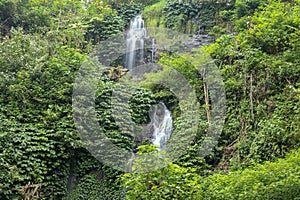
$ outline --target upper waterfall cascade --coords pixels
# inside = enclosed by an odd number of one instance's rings
[[[144,58],[144,40],[147,34],[145,27],[144,22],[141,15],[137,15],[130,23],[130,28],[128,32],[127,31],[126,42],[126,57],[125,64],[126,68],[130,71],[131,71],[137,66],[141,64],[143,64]]]

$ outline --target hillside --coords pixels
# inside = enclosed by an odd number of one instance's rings
[[[85,1],[80,0],[0,0],[0,181],[0,199],[40,199],[196,199],[288,199],[300,199],[300,54],[300,0],[279,1],[249,0],[224,1],[150,0],[135,1],[121,0],[102,1],[98,0]]]

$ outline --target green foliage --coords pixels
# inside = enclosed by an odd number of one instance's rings
[[[228,175],[215,175],[205,178],[202,183],[203,195],[203,199],[220,200],[232,199],[247,200],[254,199],[258,200],[269,199],[298,199],[300,195],[299,169],[300,157],[299,149],[297,152],[293,152],[284,159],[280,159],[273,163],[268,162],[262,165],[257,165],[252,168],[246,169],[242,171],[237,171]]]
[[[54,197],[58,197],[65,193],[65,186],[67,181],[69,166],[69,162],[64,162],[69,159],[69,155],[63,142],[59,140],[59,135],[50,130],[46,130],[31,124],[12,124],[9,128],[6,124],[4,131],[7,133],[2,136],[0,141],[2,149],[1,154],[1,159],[5,161],[1,163],[1,167],[9,167],[9,170],[7,174],[10,180],[3,182],[5,183],[0,190],[2,195],[3,195],[10,199],[11,197],[17,193],[12,189],[17,188],[22,188],[24,184],[29,182],[38,183],[43,183],[44,187],[43,194],[49,194]]]
[[[203,99],[203,96],[200,96],[203,92],[202,93],[201,89],[197,86],[202,85],[201,75],[198,73],[200,73],[197,69],[198,66],[194,66],[190,59],[190,57],[173,55],[171,56],[169,56],[165,54],[166,55],[161,55],[161,57],[158,63],[164,66],[169,66],[176,70],[179,73],[186,78],[198,94],[200,97],[199,98],[199,99]]]
[[[48,17],[49,17],[48,13],[42,12],[41,11],[31,7],[29,2],[27,1],[1,0],[0,3],[0,22],[1,20],[0,29],[0,33],[3,35],[9,34],[11,28],[21,27],[25,30],[29,32],[34,32],[44,30],[45,27],[49,26],[50,22]]]
[[[216,43],[206,48],[219,66],[224,80],[227,96],[227,101],[228,105],[227,122],[224,127],[222,140],[226,147],[227,153],[223,154],[223,159],[229,161],[236,167],[243,163],[248,165],[254,162],[259,162],[267,160],[272,160],[278,156],[282,156],[291,149],[298,147],[299,121],[297,116],[299,111],[298,91],[299,75],[299,54],[298,47],[300,43],[299,38],[299,27],[297,24],[299,17],[299,9],[298,2],[295,0],[294,4],[275,2],[271,2],[267,5],[261,8],[262,11],[249,18],[252,23],[253,27],[243,31],[236,37],[229,35],[217,39]],[[225,160],[223,164],[227,165]]]
[[[70,196],[70,199],[75,200],[79,200],[83,199],[88,200],[98,200],[123,199],[123,197],[122,190],[116,186],[116,182],[114,180],[110,180],[105,177],[103,177],[103,174],[99,173],[94,173],[92,174],[88,174],[83,177],[78,184],[75,189]]]
[[[158,0],[108,0],[107,2],[113,5],[123,5],[128,4],[126,5],[131,4],[139,4],[143,6],[147,6],[157,3]]]
[[[108,14],[104,14],[104,16],[100,17],[95,17],[90,20],[88,24],[89,27],[85,36],[87,40],[88,40],[92,41],[93,45],[108,38],[119,33],[121,33],[124,28],[124,23],[121,17],[117,15],[118,14],[113,12],[113,13]]]
[[[256,10],[262,3],[262,1],[260,0],[237,0],[235,4],[235,15],[236,19],[239,19],[245,16],[252,16]]]
[[[268,54],[277,54],[285,51],[288,49],[295,50],[295,45],[299,45],[299,20],[298,18],[299,14],[299,10],[298,6],[294,5],[277,2],[274,2],[268,6],[260,13],[252,17],[251,21],[253,24],[254,28],[249,30],[248,35],[248,40],[251,44],[253,48],[260,48],[264,52]]]
[[[115,180],[116,172],[112,170],[104,170],[97,160],[88,153],[82,150],[82,145],[78,137],[73,121],[72,100],[72,90],[77,71],[86,57],[85,53],[90,51],[91,47],[90,43],[96,43],[122,31],[129,18],[121,19],[126,15],[130,16],[125,7],[120,10],[113,10],[105,3],[96,1],[84,6],[84,1],[0,1],[1,33],[6,36],[1,38],[0,62],[1,66],[0,73],[1,130],[0,134],[1,147],[0,152],[1,166],[1,180],[0,193],[1,199],[10,199],[18,196],[13,188],[21,188],[29,182],[34,183],[43,183],[41,194],[51,198],[60,199],[67,196],[75,187],[81,191],[81,186],[76,187],[79,179],[92,171],[101,169],[110,182],[104,185],[101,190]],[[134,94],[131,104],[131,111],[134,121],[138,123],[146,123],[148,110],[153,101],[150,92],[141,89]],[[132,140],[121,136],[117,125],[110,124],[108,132],[117,139],[118,144],[126,148],[132,147]],[[131,5],[132,10],[131,17],[141,8]],[[108,200],[115,198],[107,193]],[[99,90],[105,89],[99,86]],[[104,116],[103,120],[108,120]]]
[[[150,121],[148,114],[150,107],[155,103],[154,98],[152,94],[149,90],[143,89],[132,90],[135,91],[131,94],[128,90],[129,88],[125,85],[111,81],[106,81],[101,84],[98,91],[96,101],[96,110],[99,117],[99,123],[102,129],[110,139],[111,141],[125,149],[132,151],[135,147],[136,144],[132,143],[135,138],[132,137],[134,136],[133,132],[138,134],[138,130],[132,130],[133,123],[139,124],[139,125],[147,123]],[[116,112],[120,112],[120,110],[127,113],[125,118],[125,114],[120,116],[113,114],[113,109],[115,113]],[[119,103],[115,105],[112,105],[112,98],[114,98],[114,102],[115,101]],[[112,96],[114,91],[118,92]]]
[[[145,7],[143,14],[143,16],[148,27],[159,27],[164,28],[165,26],[165,17],[163,13],[163,10],[167,2],[164,0],[162,0],[157,3],[150,6]]]
[[[19,31],[13,31],[10,39],[7,38],[0,43],[1,47],[1,95],[0,99],[3,106],[1,112],[4,117],[9,120],[2,124],[1,135],[1,159],[4,160],[2,167],[7,168],[9,165],[8,177],[10,177],[5,184],[1,185],[1,191],[5,191],[2,195],[9,199],[15,193],[14,188],[20,188],[24,186],[29,182],[34,183],[40,183],[44,184],[42,194],[58,198],[66,195],[66,188],[70,166],[71,149],[80,145],[73,125],[71,109],[71,102],[72,84],[74,80],[74,73],[79,67],[84,56],[78,52],[71,48],[65,47],[54,48],[48,43],[46,39],[38,35],[26,35]]]
[[[218,145],[212,153],[204,158],[199,158],[199,147],[208,128],[204,111],[203,79],[194,66],[203,64],[201,55],[206,56],[201,50],[178,56],[174,54],[161,54],[158,63],[164,66],[170,66],[181,74],[196,91],[199,112],[191,111],[189,116],[199,116],[202,120],[198,128],[190,129],[179,111],[180,104],[172,90],[149,81],[163,81],[171,69],[164,69],[158,73],[150,73],[143,83],[149,89],[139,89],[134,91],[132,97],[124,82],[111,81],[107,76],[100,77],[95,99],[97,119],[109,139],[119,147],[132,151],[146,139],[133,134],[130,123],[145,124],[149,122],[148,114],[150,106],[159,101],[164,101],[173,114],[175,131],[173,136],[181,136],[186,140],[195,135],[189,147],[185,147],[186,153],[176,160],[176,164],[170,163],[163,152],[156,151],[156,146],[140,146],[137,159],[133,163],[133,172],[143,172],[122,175],[121,182],[127,188],[127,199],[297,199],[299,195],[299,151],[275,162],[257,165],[266,161],[273,161],[299,146],[300,121],[299,116],[300,101],[299,80],[300,61],[299,0],[284,2],[274,1],[264,2],[255,0],[231,2],[169,1],[100,1],[62,0],[45,1],[33,0],[28,1],[0,0],[0,54],[0,195],[0,199],[21,199],[14,189],[24,187],[28,182],[44,184],[40,192],[47,199],[123,199],[124,195],[117,178],[123,173],[104,166],[82,147],[73,121],[72,92],[77,71],[94,45],[124,30],[132,17],[141,12],[143,6],[147,6],[143,14],[148,26],[166,27],[189,34],[212,30],[211,34],[217,37],[232,31],[232,24],[236,24],[237,36],[227,35],[217,39],[216,43],[206,48],[219,68],[224,80],[228,105],[226,122]],[[115,105],[114,109],[130,113],[120,119],[112,114],[111,96],[116,88],[121,94],[116,98],[129,98],[129,106],[124,102]],[[212,173],[212,169],[226,171],[239,170],[228,175],[215,175],[201,178],[198,174],[205,176]],[[183,146],[174,142],[168,146],[173,149]],[[252,166],[244,171],[238,168]],[[145,155],[153,157],[150,161]]]
[[[82,145],[79,139],[73,122],[72,99],[72,90],[77,71],[86,57],[83,53],[90,51],[90,42],[96,43],[122,31],[126,22],[122,19],[122,15],[113,10],[106,4],[95,2],[84,7],[82,1],[73,1],[65,0],[61,1],[0,1],[1,16],[1,34],[10,37],[2,37],[0,43],[0,86],[1,92],[0,97],[1,107],[0,114],[1,118],[0,137],[1,182],[0,191],[0,199],[18,199],[19,196],[14,189],[24,187],[28,182],[44,184],[40,193],[48,198],[61,199],[66,197],[74,188],[80,192],[85,184],[76,186],[81,178],[93,171],[102,171],[107,178],[100,190],[108,189],[116,178],[116,170],[106,170],[94,157],[82,149]],[[143,123],[147,121],[144,115],[152,101],[149,93],[145,91],[138,91],[132,101],[133,117],[136,122]],[[122,138],[117,141],[127,148],[131,146]],[[106,192],[107,199],[115,199],[114,194]],[[145,101],[144,105],[140,103],[140,99]],[[111,132],[116,130],[111,128]],[[115,136],[120,138],[117,133]]]
[[[138,148],[143,151],[139,153],[140,157],[136,158],[133,164],[133,173],[125,174],[121,176],[122,187],[123,185],[126,189],[126,199],[187,199],[200,199],[201,196],[200,193],[201,192],[199,182],[201,180],[200,177],[193,173],[193,169],[189,168],[184,168],[172,163],[168,162],[168,160],[164,158],[164,153],[156,150],[151,146],[142,146]]]
[[[206,174],[209,167],[204,158],[200,158],[198,154],[199,149],[203,140],[203,136],[205,135],[208,125],[205,118],[205,113],[204,106],[199,106],[204,104],[203,80],[200,73],[203,69],[202,65],[208,63],[207,54],[203,53],[203,49],[195,49],[192,55],[188,54],[180,55],[173,55],[161,54],[160,60],[158,61],[163,70],[147,74],[146,78],[142,83],[143,86],[152,90],[157,101],[163,101],[172,112],[174,128],[173,137],[176,136],[183,144],[190,139],[189,148],[184,147],[176,141],[170,142],[168,147],[171,151],[172,156],[176,157],[179,149],[183,148],[185,149],[184,154],[175,162],[181,166],[192,167],[197,169],[199,173]],[[179,103],[178,96],[175,96],[174,92],[177,92],[159,83],[165,83],[164,80],[174,72],[181,75],[183,79],[185,79],[193,91],[195,91],[195,96],[197,100],[198,111],[191,111],[186,115],[191,116],[198,116],[201,120],[197,129],[192,129],[189,125],[192,121],[189,117],[183,116],[182,111],[186,105],[192,105],[193,101],[187,102],[183,101]],[[175,79],[175,85],[179,88],[185,87],[181,82]],[[194,136],[194,140],[190,138]]]
[[[130,24],[130,20],[134,18],[137,14],[140,14],[143,9],[141,4],[139,3],[129,2],[131,3],[123,3],[113,4],[112,7],[114,9],[118,12],[118,14],[122,19],[124,22],[125,27],[128,27]]]
[[[138,89],[133,95],[129,103],[132,110],[131,113],[131,115],[135,123],[140,124],[144,124],[150,121],[148,113],[150,109],[151,105],[153,105],[155,102],[152,92],[146,89]]]
[[[166,27],[169,28],[173,28],[177,31],[187,33],[187,27],[185,26],[188,20],[195,18],[198,12],[197,13],[197,8],[195,5],[184,3],[179,3],[175,1],[174,2],[168,1],[166,6],[164,7],[164,11],[166,18]]]
[[[203,94],[202,89],[198,86],[202,84],[201,76],[194,65],[191,62],[190,58],[186,55],[176,55],[160,54],[161,57],[158,63],[163,67],[163,70],[156,73],[151,73],[147,74],[147,79],[141,84],[153,91],[155,96],[157,100],[164,101],[171,109],[174,113],[173,114],[175,118],[177,117],[176,112],[176,104],[178,104],[178,100],[174,96],[173,91],[168,88],[166,88],[162,85],[153,84],[156,83],[163,82],[164,79],[171,70],[175,70],[177,73],[182,75],[196,92],[197,97],[200,102],[203,98]],[[182,86],[177,86],[180,87]]]
[[[204,85],[203,84],[200,74],[196,67],[198,67],[193,65],[190,58],[186,55],[172,55],[162,54],[160,60],[159,59],[159,64],[163,66],[166,66],[166,70],[169,67],[173,69],[180,74],[185,78],[196,93],[198,101],[201,103],[204,97],[202,88],[198,86]],[[158,90],[155,94],[162,100],[167,103],[167,104],[171,109],[173,113],[174,118],[176,119],[180,115],[178,105],[178,99],[174,96],[173,91],[169,91],[168,89],[160,88],[156,86],[155,86]],[[166,71],[165,73],[159,74],[158,73],[152,75],[156,77],[149,78],[149,80],[157,79],[161,79],[163,80],[167,73]],[[175,125],[176,127],[176,123],[175,121]]]
[[[234,172],[227,175],[217,174],[203,178],[197,175],[193,169],[181,167],[172,163],[168,163],[167,159],[163,157],[163,152],[154,152],[150,154],[151,158],[147,157],[140,157],[136,159],[133,165],[137,173],[124,174],[121,178],[122,185],[126,188],[126,199],[196,199],[215,200],[234,199],[246,200],[254,199],[258,200],[269,199],[298,199],[300,192],[299,171],[300,153],[299,150],[289,154],[286,159],[280,159],[275,162],[268,162],[262,165],[256,165],[251,168]],[[163,163],[167,163],[167,167],[160,168]],[[152,169],[157,169],[149,173],[149,164]],[[150,160],[153,164],[151,165]]]
[[[163,0],[155,4],[147,7],[146,6],[144,13],[145,21],[149,27],[164,27],[169,28],[175,30],[179,32],[190,34],[197,34],[201,32],[209,32],[212,28],[217,23],[221,26],[223,26],[229,30],[231,25],[229,21],[233,8],[233,2],[226,2],[222,1],[217,3],[213,1],[194,2],[192,1],[167,1]],[[230,13],[224,16],[223,16],[226,11]]]
[[[290,86],[291,87],[285,88],[283,95],[278,95],[275,97],[278,102],[270,118],[263,120],[258,124],[259,128],[259,132],[257,134],[253,135],[253,139],[248,157],[253,159],[254,162],[259,162],[265,160],[274,160],[275,158],[284,156],[286,152],[299,146],[299,136],[300,132],[299,115],[299,108],[300,104],[299,97],[299,91],[294,88]]]

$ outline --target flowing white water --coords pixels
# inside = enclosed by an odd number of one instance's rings
[[[164,150],[166,147],[166,143],[171,136],[173,129],[172,130],[173,122],[171,114],[171,113],[167,108],[164,103],[160,102],[160,103],[156,105],[152,108],[152,112],[150,114],[151,121],[150,125],[152,126],[152,132],[153,130],[152,137],[152,141],[151,139],[152,144],[157,145],[158,145],[160,150]],[[127,165],[125,169],[126,172],[132,172],[132,168],[134,160],[136,159],[136,154],[132,153],[128,161]]]
[[[139,65],[144,64],[144,43],[146,36],[147,38],[147,33],[146,29],[144,25],[144,21],[141,16],[142,15],[137,15],[130,23],[130,28],[126,36],[126,49],[125,66],[131,73]],[[167,108],[164,103],[160,103],[155,106],[150,114],[151,121],[150,124],[152,132],[151,135],[151,140],[152,144],[159,146],[160,150],[164,150],[166,147],[166,143],[171,136],[173,129],[172,131],[173,122],[172,118],[171,113]],[[136,156],[133,152],[130,158],[132,160],[128,164],[125,169],[128,173],[132,171],[132,164],[136,157]],[[152,39],[152,45],[151,62],[153,62],[156,49],[155,41],[156,40]],[[134,72],[137,73],[138,71]]]
[[[167,141],[170,137],[172,133],[172,128],[173,122],[172,118],[171,113],[167,108],[164,103],[159,103],[159,104],[155,106],[153,111],[151,114],[151,122],[153,126],[153,128],[152,143],[159,146],[161,150],[165,149],[165,146]]]
[[[126,39],[126,56],[125,65],[127,69],[132,72],[139,65],[144,64],[144,43],[147,36],[147,32],[141,15],[137,15],[134,19],[131,20],[130,25],[129,31],[127,32]],[[158,145],[161,149],[165,149],[166,142],[170,137],[172,133],[172,127],[173,123],[171,113],[167,108],[164,103],[160,103],[155,106],[150,115],[151,120],[152,132],[152,136],[151,141],[154,145]],[[155,42],[152,38],[152,47],[151,62],[153,62],[154,56],[155,46]]]
[[[126,57],[125,64],[126,68],[130,70],[131,71],[138,65],[143,63],[144,57],[144,39],[147,33],[144,25],[144,21],[141,16],[142,15],[137,15],[130,23],[130,28],[127,34],[126,45]]]

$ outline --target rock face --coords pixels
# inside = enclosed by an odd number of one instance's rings
[[[189,35],[183,35],[185,36],[183,40],[178,42],[172,41],[175,43],[169,48],[165,48],[156,44],[154,39],[149,37],[145,39],[145,43],[146,49],[144,61],[147,63],[155,62],[155,60],[159,60],[159,56],[160,52],[168,51],[168,49],[172,51],[185,52],[183,53],[192,52],[191,50],[194,48],[199,48],[200,46],[212,44],[215,40],[213,38],[206,34],[195,34],[197,35],[193,35],[187,36]],[[175,33],[171,31],[171,35]]]
[[[198,35],[194,35],[188,38],[187,42],[187,46],[190,48],[188,49],[197,48],[201,46],[210,44],[214,42],[214,41],[209,35],[205,34],[196,34]]]

